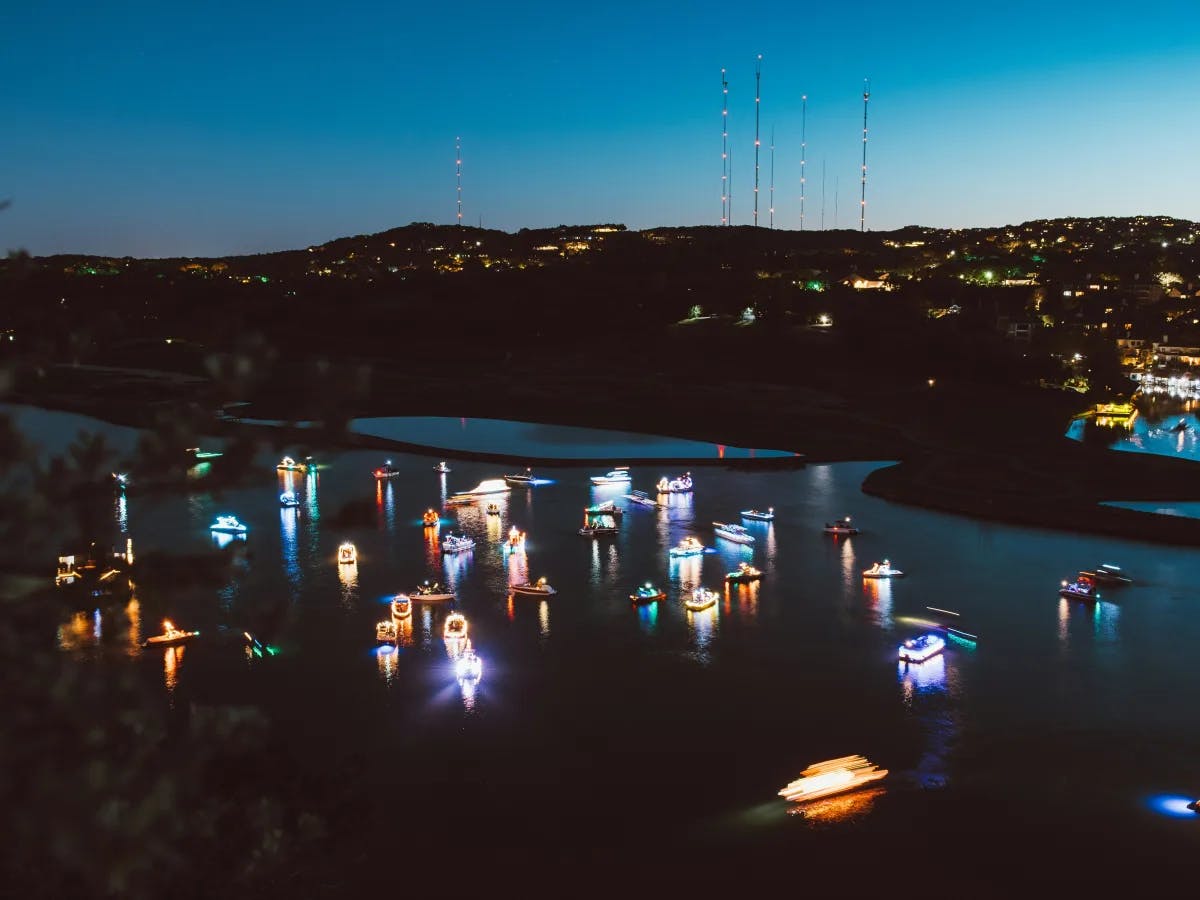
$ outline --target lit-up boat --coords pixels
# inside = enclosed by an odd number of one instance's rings
[[[556,594],[556,590],[550,585],[545,577],[540,577],[537,582],[528,582],[511,585],[510,590],[515,594],[543,596],[548,596]]]
[[[281,493],[279,498],[281,506],[285,508],[292,508],[299,507],[300,503],[298,498],[294,491],[286,491]]]
[[[890,566],[890,561],[886,559],[881,562],[876,562],[868,569],[862,572],[864,578],[884,578],[903,577],[903,572]]]
[[[902,662],[920,663],[942,652],[945,647],[945,640],[934,633],[926,633],[905,642],[898,647],[898,657]]]
[[[301,472],[306,471],[306,465],[298,462],[289,456],[284,456],[277,466],[277,470],[284,471],[297,471]]]
[[[702,543],[694,537],[688,536],[683,539],[677,546],[670,548],[669,553],[670,557],[686,557],[702,555],[706,549]]]
[[[437,512],[430,508],[422,515],[422,522],[424,527],[433,527],[439,525],[440,521],[440,518]]]
[[[394,618],[401,619],[409,617],[412,612],[412,602],[409,596],[405,594],[398,594],[391,600],[391,613]]]
[[[510,528],[509,536],[506,540],[506,547],[510,550],[519,550],[523,548],[525,543],[525,533],[521,531],[515,525]]]
[[[482,663],[472,646],[468,645],[455,662],[455,674],[458,681],[463,682],[477,682],[481,679],[482,671]]]
[[[115,488],[119,490],[124,490],[129,484],[129,476],[124,473],[112,473],[112,476]]]
[[[123,595],[132,589],[128,574],[133,559],[132,540],[127,538],[125,553],[117,552],[110,547],[104,552],[97,543],[92,543],[86,554],[59,555],[55,581],[56,587],[73,591],[82,590],[94,597],[116,596]]]
[[[684,600],[684,606],[691,611],[702,611],[711,607],[715,606],[719,599],[719,593],[703,587],[698,587],[688,596]]]
[[[247,532],[247,526],[239,522],[236,516],[229,515],[227,516],[218,516],[213,525],[209,527],[211,532],[239,535],[245,535]]]
[[[431,584],[427,579],[423,584],[418,586],[410,595],[411,599],[418,601],[432,602],[453,601],[456,594],[451,590],[444,588],[438,583]]]
[[[744,544],[753,544],[755,539],[745,527],[735,524],[728,524],[713,521],[714,533],[719,537],[736,542]]]
[[[761,579],[762,572],[753,566],[746,562],[741,562],[738,569],[726,574],[725,580],[732,583],[747,583]]]
[[[597,516],[611,516],[615,518],[623,516],[624,510],[619,507],[612,500],[608,500],[585,508],[585,516],[589,518]]]
[[[176,628],[170,620],[163,620],[163,633],[149,637],[142,644],[143,648],[154,646],[169,646],[184,643],[199,636],[200,631],[187,631]]]
[[[352,565],[357,563],[357,553],[355,545],[350,542],[345,542],[338,547],[338,561],[339,565]]]
[[[632,479],[627,467],[618,467],[601,476],[591,476],[590,481],[596,485],[620,484],[629,483]]]
[[[1088,578],[1094,582],[1106,584],[1123,585],[1131,584],[1134,580],[1125,574],[1120,567],[1108,564],[1100,564],[1095,570],[1080,572],[1080,576]]]
[[[444,638],[448,640],[461,640],[467,638],[468,624],[466,617],[460,613],[452,613],[447,616],[444,624],[443,633]]]
[[[595,520],[589,521],[582,527],[578,531],[579,535],[591,537],[614,536],[620,532],[618,528],[609,518],[606,522],[602,516],[599,521]]]
[[[442,474],[446,474],[451,472],[450,468],[445,461],[440,461],[438,465],[434,467],[436,471]]]
[[[488,505],[486,509],[486,514],[498,516],[500,513],[500,509],[498,505],[493,502]]]
[[[744,510],[740,512],[741,518],[761,521],[773,521],[775,517],[772,506],[765,512],[754,509]]]
[[[376,628],[376,639],[378,643],[395,643],[398,635],[398,630],[396,622],[390,618],[378,622]]]
[[[693,484],[690,472],[672,479],[661,478],[656,487],[659,493],[676,493],[691,492],[693,489]]]
[[[482,496],[511,491],[510,487],[503,478],[498,479],[487,479],[480,482],[476,487],[469,491],[461,492],[451,495],[446,502],[453,504],[470,503]]]
[[[634,491],[624,496],[636,504],[655,508],[659,507],[659,503],[653,498],[643,491]]]
[[[523,486],[531,486],[536,482],[530,468],[527,468],[523,474],[504,474],[504,480],[508,485]]]
[[[223,451],[205,451],[198,447],[193,448],[189,448],[185,451],[188,453],[193,464],[209,462],[214,459],[219,458],[223,455]]]
[[[848,516],[831,523],[826,523],[823,529],[825,533],[841,535],[856,535],[860,533],[859,529],[852,525],[850,517]]]
[[[374,470],[374,475],[376,479],[385,479],[394,477],[400,474],[400,470],[392,464],[391,460],[387,460],[382,466]]]
[[[638,587],[633,594],[630,595],[630,600],[635,603],[644,604],[666,599],[666,593],[656,587],[650,582],[647,582],[643,585]]]
[[[805,802],[856,789],[885,777],[889,772],[871,763],[863,757],[855,755],[813,764],[803,771],[800,777],[778,791],[779,795],[792,802]]]
[[[1058,594],[1064,598],[1088,601],[1097,600],[1100,596],[1094,581],[1087,577],[1082,576],[1076,580],[1068,582],[1064,580]]]
[[[464,535],[458,536],[451,534],[446,534],[442,540],[442,549],[444,553],[456,553],[468,551],[473,549],[476,541]]]

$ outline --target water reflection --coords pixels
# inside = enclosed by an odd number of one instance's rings
[[[337,569],[339,582],[341,583],[341,601],[344,606],[353,605],[357,598],[358,576],[358,563],[334,563]]]
[[[167,692],[170,705],[174,707],[174,694],[178,684],[179,673],[186,647],[181,645],[164,648],[164,682]]]
[[[1093,613],[1094,629],[1095,636],[1103,642],[1115,643],[1118,638],[1118,628],[1121,610],[1117,604],[1102,601],[1096,603]]]
[[[759,580],[745,583],[725,583],[725,596],[724,611],[729,611],[735,609],[741,619],[747,622],[752,622],[757,618],[760,584]]]
[[[685,610],[691,652],[687,655],[706,665],[712,662],[711,647],[713,640],[718,629],[717,610],[715,606],[701,611]]]
[[[95,647],[99,637],[99,631],[93,620],[93,614],[82,612],[75,612],[69,621],[59,627],[57,631],[57,643],[60,650],[75,652]],[[98,608],[94,615],[99,616]]]
[[[670,557],[668,572],[669,579],[677,585],[681,593],[689,593],[701,585],[701,577],[703,556],[694,556],[690,557]]]
[[[394,644],[383,644],[376,648],[375,653],[379,673],[386,685],[391,688],[396,676],[398,658],[399,654]]]
[[[128,520],[127,497],[124,489],[119,490],[115,499],[115,516],[117,525],[120,533],[123,535],[128,535]]]
[[[824,826],[836,823],[847,823],[859,820],[866,816],[872,809],[876,800],[887,792],[884,787],[871,787],[849,793],[821,799],[789,807],[788,814],[801,817],[815,826]]]
[[[646,635],[653,636],[657,631],[659,608],[659,601],[643,604],[637,604],[637,608],[639,627]]]
[[[839,550],[843,584],[847,590],[847,595],[852,597],[851,591],[864,580],[858,566],[852,536],[833,535],[832,539]]]
[[[506,554],[507,584],[511,586],[521,584],[525,584],[530,581],[527,554],[523,550]]]
[[[210,532],[215,546],[219,549],[224,549],[228,547],[236,541],[244,545],[246,541],[246,534],[232,534],[221,532]]]
[[[292,590],[292,600],[296,599],[299,595],[302,581],[302,574],[298,556],[298,530],[299,510],[295,507],[281,507],[280,512],[281,543],[284,571]]]
[[[540,630],[540,636],[543,640],[548,639],[550,631],[550,606],[548,600],[542,599],[539,603],[538,614]]]
[[[911,708],[915,696],[932,692],[944,692],[946,688],[946,660],[944,651],[921,663],[910,663],[903,661],[898,662],[898,675],[902,688],[904,704]]]
[[[603,539],[591,538],[590,583],[597,585],[605,583],[612,583],[620,578],[619,551],[616,542],[610,539]]]
[[[410,647],[414,645],[413,617],[409,615],[395,621],[397,632],[397,645],[401,647]]]
[[[862,582],[864,594],[867,598],[873,623],[886,630],[891,630],[893,625],[892,614],[892,580],[888,578],[863,578]]]
[[[473,559],[473,549],[462,552],[447,554],[443,554],[443,562],[446,584],[448,588],[456,593],[460,591],[463,581],[470,572]]]
[[[125,612],[129,625],[126,649],[128,655],[139,655],[141,651],[142,635],[141,637],[140,603],[136,597],[131,597],[125,608]]]
[[[376,479],[376,502],[379,519],[379,528],[394,534],[396,523],[396,514],[395,491],[391,479]]]

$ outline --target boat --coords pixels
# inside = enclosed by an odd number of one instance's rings
[[[713,521],[714,533],[719,537],[736,542],[744,544],[753,544],[755,539],[745,527],[735,524],[728,524]]]
[[[384,479],[394,477],[400,474],[400,470],[392,464],[391,460],[386,460],[384,465],[374,470],[374,475],[376,479]]]
[[[412,602],[409,596],[405,594],[397,594],[391,601],[391,613],[394,618],[401,619],[409,617],[412,612]]]
[[[482,481],[473,489],[451,495],[446,502],[452,504],[470,503],[481,496],[510,491],[511,487],[502,479],[487,479]]]
[[[762,572],[753,566],[746,562],[741,562],[737,570],[727,573],[725,577],[726,581],[734,583],[747,583],[761,579]]]
[[[186,450],[195,465],[197,463],[208,462],[224,455],[222,451],[206,451],[196,447]]]
[[[129,484],[129,476],[124,473],[111,473],[113,479],[114,487],[119,490],[124,490]]]
[[[398,633],[397,624],[392,618],[378,622],[376,628],[376,640],[380,643],[395,643],[397,639]]]
[[[442,587],[437,581],[431,585],[427,579],[423,584],[418,586],[414,591],[410,593],[410,598],[417,601],[435,602],[446,601],[454,601],[455,593]]]
[[[843,535],[856,535],[860,533],[859,529],[852,525],[850,517],[848,516],[833,523],[825,523],[824,528],[824,533]]]
[[[488,505],[486,509],[486,515],[494,515],[498,516],[500,513],[500,509],[498,505],[493,502]]]
[[[307,467],[304,463],[299,463],[289,456],[284,456],[277,466],[277,470],[284,471],[306,471]]]
[[[898,647],[898,657],[901,661],[913,663],[920,663],[942,652],[945,647],[944,639],[932,633],[926,633],[905,642]]]
[[[235,516],[229,515],[217,516],[214,523],[210,528],[210,532],[224,533],[238,535],[245,535],[247,532],[247,526],[239,522]]]
[[[443,634],[445,639],[450,640],[460,640],[466,638],[468,630],[468,623],[466,617],[460,613],[452,613],[447,616],[444,625]]]
[[[684,538],[676,547],[671,547],[668,554],[672,557],[685,557],[701,555],[705,552],[706,548],[694,537],[689,536]]]
[[[170,646],[187,642],[200,635],[200,631],[187,631],[176,628],[170,620],[163,620],[163,633],[147,638],[142,644],[143,648],[154,646]]]
[[[585,508],[585,516],[589,518],[597,516],[610,516],[616,518],[623,516],[624,510],[616,506],[613,500],[609,500]]]
[[[434,527],[440,525],[440,518],[437,512],[430,508],[422,515],[423,527]]]
[[[338,558],[337,560],[340,565],[352,565],[357,563],[357,552],[354,544],[350,542],[345,542],[338,547]]]
[[[619,528],[614,524],[609,524],[601,522],[594,523],[590,522],[579,529],[578,533],[583,536],[595,537],[606,536],[616,536],[619,532]]]
[[[649,603],[666,599],[666,593],[653,585],[648,581],[643,585],[638,587],[634,593],[630,595],[630,600],[635,603]]]
[[[1185,418],[1181,418],[1176,424],[1169,429],[1173,433],[1180,433],[1188,430],[1188,424]]]
[[[699,587],[694,590],[690,596],[685,597],[684,602],[684,606],[691,611],[702,611],[711,607],[715,606],[719,599],[719,593],[703,587]]]
[[[649,496],[646,492],[640,491],[633,491],[624,497],[640,505],[657,508],[660,504],[653,498]]]
[[[889,772],[885,769],[881,769],[861,756],[855,755],[813,764],[804,770],[800,777],[778,791],[778,795],[792,802],[805,802],[856,789],[875,781],[883,779]]]
[[[298,498],[294,491],[286,491],[281,493],[279,498],[281,506],[287,508],[292,508],[299,507],[300,503]]]
[[[455,662],[455,672],[457,680],[461,682],[477,682],[481,679],[482,669],[482,663],[474,649],[469,643]]]
[[[248,631],[243,631],[243,635],[246,643],[250,651],[255,655],[259,657],[273,656],[278,654],[278,648],[272,646],[267,644],[259,638]]]
[[[524,583],[511,585],[510,590],[515,594],[546,596],[554,595],[558,592],[550,585],[545,577],[540,577],[536,583],[526,582]]]
[[[862,572],[864,578],[884,578],[901,577],[905,574],[903,572],[890,566],[890,560],[886,559],[881,562],[876,562],[868,569]]]
[[[1200,813],[1200,799],[1197,799],[1186,805],[1186,808],[1194,812]]]
[[[1080,571],[1080,577],[1086,577],[1095,582],[1109,584],[1131,584],[1134,580],[1125,574],[1120,567],[1108,564],[1101,564],[1092,571]]]
[[[510,528],[510,530],[504,546],[509,550],[514,551],[523,549],[526,537],[525,533],[521,531],[514,525]]]
[[[447,533],[442,540],[442,549],[444,553],[455,553],[469,551],[473,549],[475,545],[475,541],[465,535],[457,536]]]
[[[602,476],[591,476],[590,481],[596,485],[619,484],[629,483],[632,479],[627,466],[615,468]]]
[[[504,480],[507,484],[521,486],[531,486],[537,481],[532,474],[531,469],[527,468],[523,474],[504,474]]]
[[[765,512],[756,509],[744,510],[740,512],[741,518],[762,521],[773,521],[775,517],[772,506]]]
[[[690,472],[673,479],[661,478],[656,487],[659,493],[676,493],[691,492],[693,489],[693,484]]]
[[[1088,577],[1082,575],[1077,580],[1069,582],[1064,580],[1058,594],[1064,598],[1089,601],[1099,599],[1100,595],[1096,589],[1096,583]]]
[[[451,471],[450,467],[446,463],[445,461],[440,461],[438,465],[434,467],[437,472],[444,474],[450,473]]]

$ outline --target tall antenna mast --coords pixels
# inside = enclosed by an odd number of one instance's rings
[[[807,96],[802,94],[802,138],[801,143],[800,182],[801,191],[800,198],[800,230],[804,230],[805,216],[806,168],[806,110]]]
[[[722,138],[722,182],[721,186],[722,194],[721,198],[722,202],[721,225],[729,225],[729,212],[728,208],[729,198],[728,190],[729,174],[728,133],[728,83],[726,77],[726,71],[723,67],[721,71],[723,99]]]
[[[867,181],[867,141],[868,137],[867,124],[867,118],[868,102],[870,94],[869,85],[869,79],[864,79],[863,101],[864,105],[863,118],[862,158],[860,212],[860,232],[865,232],[865,216],[866,206],[865,193]]]
[[[456,166],[457,188],[457,225],[461,227],[463,218],[462,197],[462,164],[461,137],[456,137]]]
[[[753,225],[758,226],[759,162],[759,154],[760,142],[759,135],[761,63],[762,55],[759,54],[756,61],[755,134],[755,159],[754,170],[755,174],[754,193]]]
[[[771,134],[770,155],[770,172],[769,195],[769,227],[773,229],[774,203],[773,199],[774,191],[774,153],[775,149],[774,136],[774,126],[772,126]]]
[[[730,225],[732,225],[732,146],[728,147],[728,187],[727,198],[728,196],[727,211]]]

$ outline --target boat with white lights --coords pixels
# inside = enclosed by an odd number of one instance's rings
[[[302,472],[307,470],[306,464],[298,462],[289,456],[284,456],[277,466],[277,470],[282,471],[297,471]]]
[[[596,485],[621,484],[630,483],[631,477],[627,467],[617,467],[602,476],[591,476],[590,481]]]
[[[899,645],[898,652],[899,660],[912,663],[920,663],[942,652],[945,647],[945,640],[936,634],[926,633],[914,638],[910,639]]]
[[[887,776],[888,770],[879,768],[860,755],[854,755],[812,764],[802,772],[800,777],[778,791],[778,795],[792,802],[805,802],[857,789]]]
[[[387,460],[382,466],[374,470],[374,478],[382,480],[400,475],[400,470],[392,464],[392,460]]]
[[[519,550],[524,548],[526,535],[514,525],[510,529],[506,542],[506,547],[510,550]]]
[[[881,562],[876,562],[868,569],[864,570],[862,574],[864,578],[886,578],[903,577],[904,573],[902,571],[892,567],[888,559],[885,559]]]
[[[210,528],[211,532],[239,535],[245,535],[247,532],[247,526],[239,522],[236,516],[229,515],[217,516],[214,523]]]
[[[486,515],[494,515],[498,516],[500,513],[500,509],[498,505],[493,502],[488,505],[486,509]]]
[[[1064,580],[1058,593],[1061,597],[1086,601],[1098,600],[1100,596],[1096,588],[1096,583],[1086,576],[1082,576],[1071,582]]]
[[[578,530],[579,535],[590,537],[608,537],[615,536],[619,533],[619,529],[614,525],[590,524],[582,527]]]
[[[643,585],[639,586],[630,596],[630,599],[633,603],[644,604],[666,599],[666,592],[658,588],[648,581]]]
[[[701,611],[715,606],[719,599],[719,593],[703,587],[698,587],[688,596],[684,600],[684,606],[691,612]]]
[[[841,535],[855,535],[860,534],[860,530],[852,524],[850,516],[847,516],[832,523],[825,523],[824,528],[825,533]]]
[[[686,557],[702,555],[706,549],[702,543],[694,537],[688,536],[683,539],[677,546],[670,548],[669,553],[670,557]]]
[[[74,592],[81,589],[93,597],[117,596],[126,594],[132,589],[129,577],[129,567],[133,560],[132,539],[126,539],[126,552],[117,552],[110,547],[105,551],[101,551],[99,543],[93,542],[86,553],[59,555],[54,585],[68,592]]]
[[[745,527],[735,524],[722,523],[713,521],[714,533],[718,536],[738,543],[747,544],[753,544],[755,539]]]
[[[497,479],[487,479],[482,481],[473,489],[451,495],[446,502],[452,504],[473,502],[480,497],[498,493],[510,492],[511,488],[503,478]]]
[[[455,672],[457,680],[461,682],[477,682],[481,679],[482,671],[482,663],[473,647],[469,643],[455,662]]]
[[[625,496],[626,498],[637,504],[649,507],[657,508],[660,504],[653,498],[643,491],[633,491]]]
[[[394,618],[401,619],[411,616],[412,610],[412,602],[409,596],[405,594],[397,594],[391,601],[391,613]]]
[[[620,507],[616,506],[615,501],[609,500],[585,508],[585,517],[606,516],[610,516],[616,518],[623,516],[624,510]]]
[[[525,472],[520,474],[505,474],[504,479],[506,483],[516,486],[530,486],[535,484],[536,480],[533,475],[530,468],[526,468]]]
[[[130,480],[129,476],[125,473],[111,473],[113,479],[114,487],[118,490],[123,490],[129,486]]]
[[[741,518],[759,521],[773,521],[775,517],[773,507],[769,507],[767,511],[764,512],[756,509],[744,510],[740,512]]]
[[[279,499],[282,508],[294,508],[299,507],[300,503],[298,498],[294,491],[286,491],[281,493]]]
[[[143,648],[154,646],[169,646],[184,643],[200,636],[200,631],[188,631],[176,628],[170,620],[163,620],[163,633],[149,637],[142,644]]]
[[[1133,579],[1125,574],[1120,567],[1108,564],[1101,564],[1091,571],[1081,571],[1079,576],[1088,578],[1097,583],[1120,585],[1133,584]]]
[[[746,562],[741,562],[738,569],[727,573],[724,580],[733,583],[748,583],[754,581],[760,580],[762,576],[762,572],[753,566]]]
[[[510,590],[515,594],[543,596],[549,596],[557,593],[555,589],[550,585],[545,577],[540,577],[537,582],[528,582],[511,585]]]
[[[440,518],[437,512],[430,508],[422,515],[422,522],[424,527],[434,527],[440,524]]]
[[[445,461],[441,461],[433,468],[438,472],[442,474],[446,474],[451,472],[450,468]]]
[[[660,479],[656,486],[659,493],[678,493],[691,492],[693,489],[693,481],[689,472],[675,478],[671,479],[664,477]]]
[[[473,550],[476,541],[464,535],[458,536],[451,534],[446,534],[442,540],[442,549],[444,553],[457,553]]]
[[[339,565],[352,565],[357,563],[357,553],[355,545],[350,542],[345,542],[339,546],[338,551],[337,560]]]
[[[445,588],[436,582],[432,584],[427,580],[413,591],[410,593],[410,598],[416,601],[434,602],[453,601],[456,596],[454,592]]]
[[[376,639],[378,643],[395,643],[398,636],[398,630],[396,622],[390,618],[378,622],[376,628]]]
[[[460,613],[452,613],[447,616],[444,624],[443,633],[444,638],[448,640],[461,640],[467,638],[468,624],[466,617]]]

